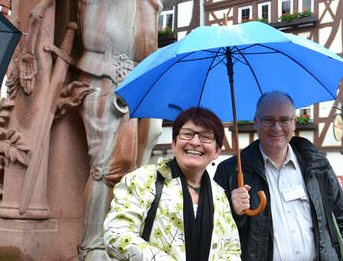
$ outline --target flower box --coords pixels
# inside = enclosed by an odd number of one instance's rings
[[[169,28],[168,27],[158,32],[158,47],[160,48],[175,42],[177,41],[176,33]]]
[[[318,17],[314,15],[310,15],[310,16],[301,17],[288,21],[282,21],[274,23],[271,23],[270,25],[277,29],[281,29],[280,30],[289,28],[293,28],[309,26],[314,26],[318,20]]]

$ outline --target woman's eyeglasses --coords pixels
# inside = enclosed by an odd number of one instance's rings
[[[181,128],[178,135],[181,140],[192,140],[196,134],[197,135],[198,135],[199,140],[203,143],[211,143],[215,138],[215,136],[213,132],[207,131],[196,132],[191,129],[185,128]]]

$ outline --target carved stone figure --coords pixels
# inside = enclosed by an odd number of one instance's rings
[[[139,127],[138,119],[128,119],[128,107],[114,94],[114,90],[134,67],[134,56],[143,57],[155,47],[156,43],[150,44],[148,48],[134,41],[144,36],[147,30],[151,35],[147,36],[153,39],[157,36],[157,15],[160,10],[160,6],[157,1],[139,0],[125,0],[105,1],[79,0],[79,9],[82,40],[84,51],[76,66],[81,70],[80,81],[88,84],[96,90],[84,99],[81,109],[81,113],[85,127],[88,144],[88,152],[90,156],[90,175],[85,192],[86,201],[84,230],[80,247],[80,260],[98,260],[105,257],[102,236],[103,222],[112,197],[112,187],[124,175],[137,166],[138,156],[142,162],[146,158],[145,147],[139,150],[137,142],[139,135],[143,142],[143,147],[153,143],[161,132],[157,125],[151,125],[152,121],[142,121]],[[146,24],[149,29],[143,29],[145,27],[135,27],[143,21],[135,20],[145,16],[144,12],[149,12],[149,18],[156,24]],[[148,132],[151,127],[155,127],[153,134]],[[139,41],[145,43],[144,39]]]
[[[46,191],[48,171],[48,156],[51,128],[55,115],[63,113],[65,108],[79,105],[82,100],[91,90],[86,84],[78,82],[72,82],[64,84],[71,61],[71,55],[75,32],[77,28],[75,23],[70,23],[62,40],[61,48],[57,48],[53,41],[54,23],[50,22],[54,19],[53,9],[54,5],[54,0],[40,0],[34,4],[26,2],[21,5],[17,2],[12,3],[14,8],[18,8],[17,13],[25,16],[27,11],[29,19],[18,19],[25,36],[16,51],[11,73],[7,82],[9,97],[14,105],[11,114],[11,119],[5,129],[6,139],[13,137],[12,132],[16,133],[14,141],[20,140],[19,144],[12,144],[10,160],[14,158],[14,148],[22,152],[16,156],[21,158],[22,164],[7,164],[3,179],[5,184],[0,207],[0,217],[28,219],[44,219],[49,217],[49,209],[46,196]],[[31,5],[31,9],[24,8],[24,4]],[[52,60],[52,52],[56,57],[55,61]],[[15,176],[21,177],[19,181]]]
[[[13,254],[19,253],[22,260],[73,260],[77,258],[89,260],[105,260],[109,259],[102,245],[102,224],[112,197],[112,187],[121,177],[134,168],[149,161],[152,149],[161,133],[161,120],[141,119],[129,119],[127,106],[114,94],[114,90],[138,62],[157,48],[157,20],[161,7],[159,0],[67,0],[63,1],[49,0],[12,0],[13,19],[24,34],[13,59],[7,83],[9,98],[0,101],[0,165],[0,234],[4,228],[10,237],[0,238],[0,257],[3,246],[14,246]]]

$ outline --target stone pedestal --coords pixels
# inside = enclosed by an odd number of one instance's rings
[[[87,151],[87,145],[83,126],[80,117],[74,112],[71,113],[60,119],[54,121],[52,128],[51,135],[49,152],[48,175],[46,194],[49,208],[47,214],[49,218],[44,220],[12,219],[0,218],[0,260],[23,260],[27,261],[34,260],[78,260],[77,243],[80,239],[83,226],[84,204],[84,188],[89,176],[89,167]],[[18,209],[12,209],[13,213],[18,213]],[[3,207],[1,211],[5,211]]]

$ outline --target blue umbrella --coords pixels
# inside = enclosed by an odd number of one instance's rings
[[[19,41],[21,36],[21,32],[12,24],[9,21],[0,11],[0,87],[7,69],[9,63],[12,57],[14,51]]]
[[[338,85],[343,76],[343,59],[329,50],[314,42],[298,36],[284,33],[264,23],[258,22],[250,22],[231,26],[209,26],[200,27],[194,30],[180,41],[158,50],[141,62],[128,76],[116,91],[117,95],[123,98],[129,107],[131,117],[158,118],[174,120],[179,113],[187,108],[196,106],[210,109],[220,117],[223,122],[234,121],[235,129],[234,133],[238,166],[238,184],[243,187],[243,178],[238,150],[237,120],[253,120],[255,111],[256,103],[261,94],[275,90],[283,91],[293,98],[297,109],[315,103],[335,99]],[[266,205],[260,204],[259,212]],[[266,196],[260,194],[261,199]],[[252,215],[257,213],[248,213]]]
[[[131,117],[145,118],[144,117],[174,120],[180,112],[190,107],[196,106],[209,108],[213,111],[225,122],[232,121],[233,117],[232,109],[228,106],[231,96],[227,66],[232,58],[236,94],[237,118],[241,120],[253,120],[256,102],[261,94],[276,89],[288,93],[294,99],[297,109],[315,103],[335,99],[338,85],[343,75],[343,59],[329,50],[311,41],[301,37],[284,33],[260,22],[250,22],[231,26],[225,26],[199,27],[179,41],[156,51],[139,64],[128,76],[115,92],[128,103]]]

